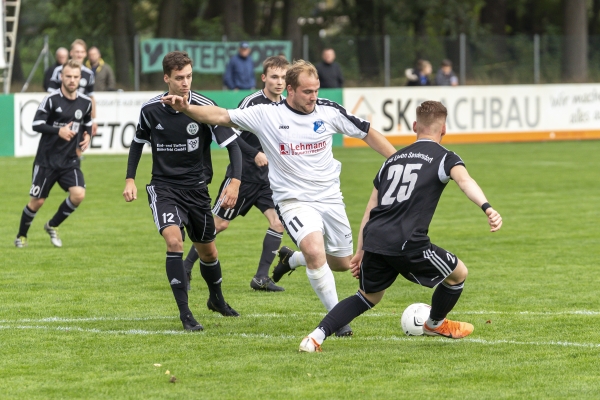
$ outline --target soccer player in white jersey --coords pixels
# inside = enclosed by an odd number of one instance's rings
[[[353,249],[351,228],[346,214],[339,183],[341,163],[332,157],[332,134],[339,133],[362,139],[372,148],[387,159],[396,151],[390,143],[366,121],[349,114],[342,106],[329,100],[318,98],[319,82],[317,70],[311,63],[303,60],[296,60],[286,73],[287,99],[278,103],[260,104],[244,109],[227,110],[222,108],[209,106],[198,107],[191,105],[182,96],[164,96],[162,101],[199,122],[233,127],[252,132],[257,135],[269,162],[269,179],[277,212],[289,235],[302,252],[291,255],[294,266],[306,265],[308,278],[315,292],[328,312],[338,303],[335,281],[331,271],[345,271],[349,269]],[[346,325],[338,331],[339,335],[348,336],[353,332]]]

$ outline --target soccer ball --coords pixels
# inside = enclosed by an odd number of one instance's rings
[[[423,335],[423,326],[429,317],[431,306],[423,303],[415,303],[408,306],[404,311],[401,318],[401,325],[404,333],[409,336],[419,336]]]

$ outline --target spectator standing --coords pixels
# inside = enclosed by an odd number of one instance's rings
[[[458,79],[456,75],[452,69],[452,62],[448,59],[444,59],[441,64],[441,68],[437,72],[435,80],[435,84],[439,86],[458,86]]]
[[[322,52],[322,61],[316,65],[320,82],[320,88],[342,88],[344,82],[341,67],[335,60],[336,56],[334,49],[330,48],[325,48]]]
[[[65,64],[68,59],[68,51],[65,47],[61,47],[56,50],[55,55],[55,64],[47,68],[44,73],[44,79],[43,83],[44,91],[47,92],[50,86],[50,82],[53,73],[56,68]]]
[[[431,81],[429,80],[429,76],[432,72],[432,67],[430,62],[426,60],[418,60],[415,68],[410,68],[405,70],[405,74],[407,78],[407,82],[406,86],[431,86]]]
[[[93,45],[88,51],[88,61],[84,64],[93,71],[95,76],[95,89],[98,91],[116,91],[116,83],[114,73],[110,65],[106,63],[102,58],[99,49]]]
[[[251,49],[249,43],[244,41],[240,43],[237,54],[232,57],[227,65],[223,79],[224,85],[230,90],[244,90],[255,89],[256,84],[254,72],[254,65],[251,55]]]

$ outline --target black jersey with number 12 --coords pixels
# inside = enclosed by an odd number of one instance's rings
[[[134,141],[151,145],[153,161],[151,184],[162,184],[172,187],[184,189],[205,186],[212,176],[212,169],[210,157],[210,144],[213,139],[223,148],[237,137],[233,129],[199,123],[182,113],[176,111],[168,105],[161,103],[160,99],[168,93],[164,93],[153,98],[146,103],[142,107]],[[195,92],[190,92],[189,103],[193,105],[216,105],[215,102]]]
[[[457,165],[465,165],[457,154],[430,140],[419,140],[400,150],[386,160],[373,182],[378,192],[378,202],[376,207],[371,210],[370,218],[363,230],[363,250],[379,254],[397,256],[409,251],[422,248],[429,243],[428,229],[441,195],[450,178],[450,170]]]

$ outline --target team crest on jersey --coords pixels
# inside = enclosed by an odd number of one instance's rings
[[[320,120],[318,120],[313,123],[313,129],[315,132],[320,134],[321,133],[325,132],[326,129],[324,121]]]
[[[187,139],[187,151],[190,152],[194,151],[194,150],[198,149],[199,145],[199,138],[195,138],[193,139]]]
[[[189,135],[194,135],[198,133],[199,129],[199,125],[195,122],[192,122],[187,125],[186,130]]]
[[[75,119],[80,119],[82,118],[83,114],[81,110],[77,109],[74,114]]]
[[[88,82],[87,79],[83,78],[81,78],[80,81],[80,86],[82,87],[86,87]]]

